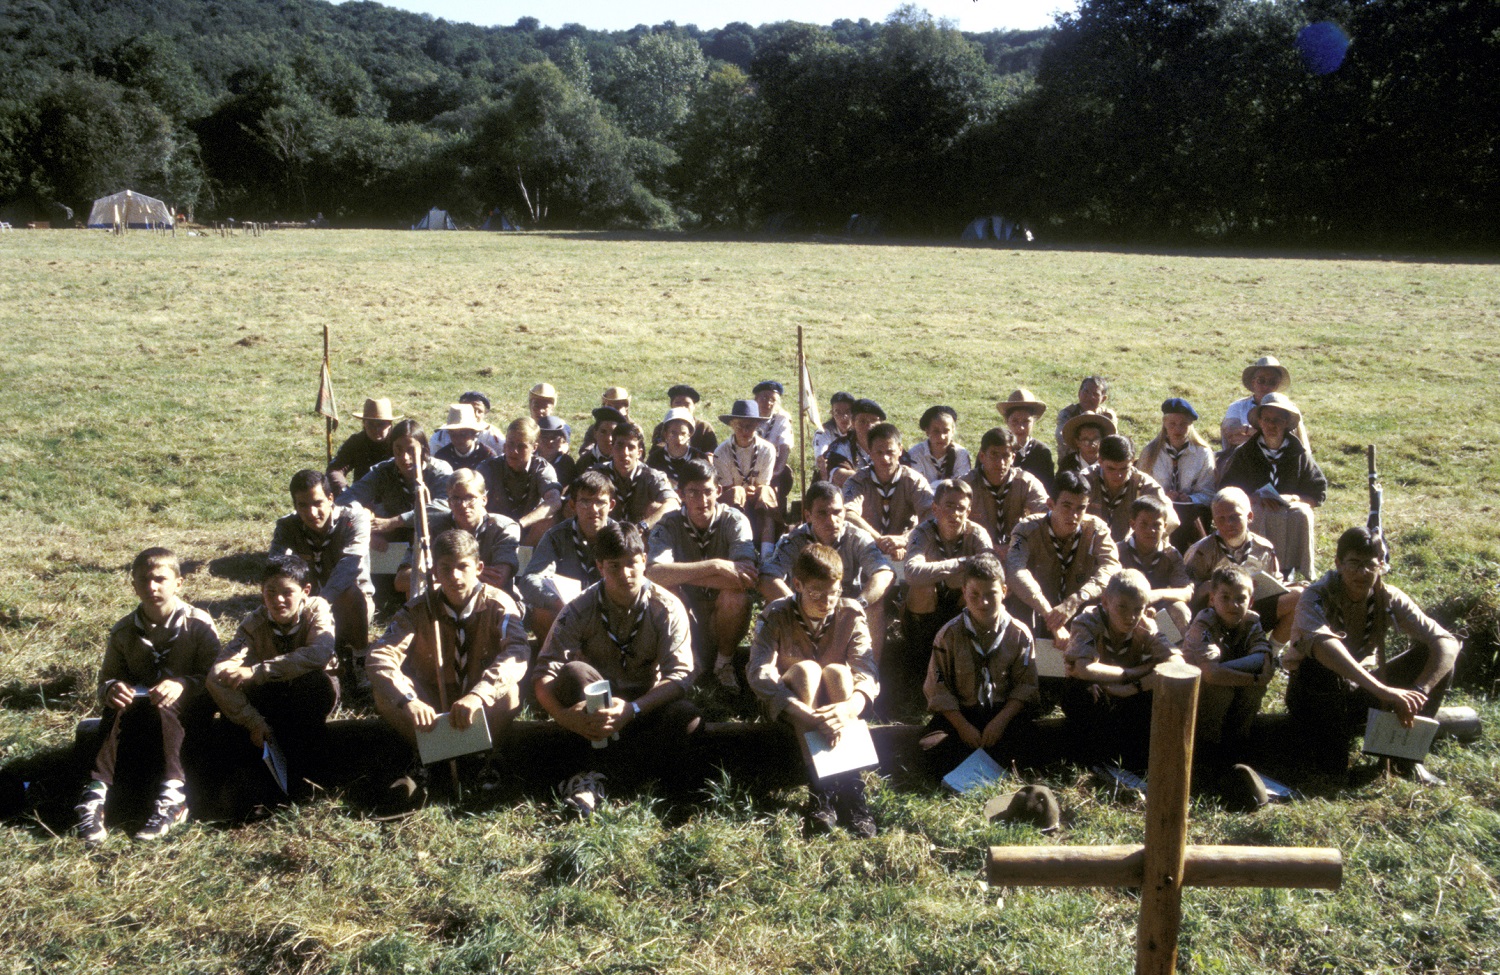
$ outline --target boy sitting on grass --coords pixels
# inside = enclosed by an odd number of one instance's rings
[[[593,469],[580,472],[570,488],[574,516],[551,528],[535,547],[525,573],[519,578],[517,586],[529,610],[532,631],[540,641],[544,641],[564,603],[547,583],[548,577],[561,576],[576,582],[585,589],[598,581],[597,564],[594,549],[600,530],[613,522],[611,515],[614,505],[614,484],[602,470]]]
[[[555,470],[536,453],[540,427],[528,417],[521,417],[507,427],[502,457],[491,460],[477,468],[485,481],[488,510],[517,522],[521,536],[521,543],[534,545],[551,525],[561,506],[561,491]]]
[[[1057,474],[1046,514],[1028,516],[1015,528],[1004,563],[1007,575],[1007,611],[1026,622],[1036,635],[1055,640],[1060,648],[1069,640],[1069,624],[1080,611],[1099,597],[1108,581],[1120,568],[1117,549],[1104,522],[1086,512],[1089,489],[1085,480],[1072,471]]]
[[[1138,570],[1146,577],[1151,587],[1149,606],[1154,613],[1164,614],[1169,618],[1179,634],[1185,635],[1192,620],[1188,605],[1194,594],[1194,586],[1185,566],[1182,555],[1166,543],[1168,533],[1167,524],[1171,508],[1152,496],[1138,497],[1130,506],[1130,536],[1118,547],[1121,568]]]
[[[1045,414],[1047,406],[1028,389],[1015,389],[1004,401],[997,403],[997,408],[1014,438],[1012,463],[1016,467],[1033,475],[1043,487],[1049,490],[1056,473],[1052,451],[1033,436],[1035,421]]]
[[[635,523],[643,533],[650,531],[664,515],[681,507],[680,500],[667,475],[644,463],[645,439],[642,429],[632,421],[614,427],[611,445],[611,462],[603,469],[614,482],[617,520]]]
[[[1131,531],[1132,503],[1139,497],[1152,497],[1164,504],[1167,514],[1166,528],[1169,533],[1177,528],[1180,522],[1163,488],[1154,478],[1135,467],[1135,448],[1130,438],[1120,435],[1104,437],[1100,445],[1097,465],[1086,474],[1090,487],[1089,513],[1103,520],[1110,526],[1111,536],[1116,543],[1122,543]]]
[[[701,666],[710,667],[718,685],[733,692],[740,688],[734,672],[734,655],[750,623],[751,601],[758,579],[756,552],[748,519],[740,511],[719,504],[713,469],[704,461],[694,461],[685,467],[681,483],[682,509],[668,513],[649,534],[647,578],[667,588],[682,600],[689,615],[695,657]]]
[[[1237,763],[1249,741],[1251,725],[1276,669],[1276,656],[1250,602],[1254,586],[1250,575],[1240,566],[1226,565],[1214,570],[1210,582],[1209,607],[1197,614],[1186,633],[1182,648],[1185,660],[1203,671],[1198,703],[1195,763],[1206,772],[1205,781],[1215,782],[1235,805],[1250,812],[1267,802],[1264,783],[1250,766]]]
[[[1118,428],[1118,418],[1113,410],[1104,405],[1108,398],[1108,383],[1103,377],[1095,375],[1087,377],[1081,382],[1078,393],[1078,401],[1060,410],[1056,417],[1056,439],[1059,450],[1057,458],[1060,471],[1062,463],[1079,450],[1076,446],[1064,432],[1070,420],[1081,415],[1094,414],[1108,421],[1110,434]]]
[[[962,479],[973,491],[971,518],[988,532],[994,544],[996,556],[1003,560],[1008,549],[1010,535],[1016,525],[1026,516],[1046,512],[1048,497],[1046,487],[1033,474],[1013,464],[1017,442],[1015,434],[1005,428],[996,427],[986,432],[981,439],[977,467]],[[1018,414],[1028,417],[1032,415],[1029,411],[1019,409]]]
[[[429,526],[435,536],[454,527],[472,534],[479,543],[479,557],[484,566],[480,580],[515,597],[513,582],[519,566],[518,549],[520,538],[520,528],[511,518],[487,511],[487,491],[485,481],[476,471],[464,469],[455,472],[449,484],[449,513],[432,517]],[[411,594],[412,555],[410,551],[398,570],[395,586],[402,593]]]
[[[486,720],[497,752],[501,738],[520,706],[520,681],[526,673],[529,653],[525,628],[516,604],[507,594],[480,581],[484,567],[474,535],[452,528],[434,537],[431,544],[438,592],[410,601],[398,612],[368,655],[368,670],[376,712],[413,749],[410,767],[389,785],[384,804],[392,810],[415,808],[426,799],[426,774],[417,752],[417,733],[430,730],[437,721],[441,683],[449,709],[448,722],[460,731],[476,720]],[[434,626],[441,635],[441,648],[435,642]]]
[[[433,457],[444,462],[454,470],[475,469],[497,456],[496,451],[478,438],[479,434],[489,424],[482,424],[477,420],[474,408],[467,404],[455,404],[449,407],[447,422],[438,428],[433,439]],[[442,444],[438,446],[438,435],[444,435]]]
[[[1022,756],[1032,742],[1039,694],[1032,633],[1025,624],[1012,618],[1004,609],[1004,569],[994,554],[984,553],[966,559],[961,570],[963,611],[937,633],[924,684],[928,708],[934,715],[921,742],[927,762],[933,774],[939,779],[963,762],[974,749],[985,749],[1003,768]]]
[[[248,735],[249,742],[257,751],[272,737],[288,759],[288,784],[296,798],[305,795],[304,780],[315,777],[323,751],[326,719],[336,710],[339,700],[333,618],[327,601],[312,595],[309,565],[295,555],[271,558],[261,578],[262,605],[245,618],[209,673],[206,686],[222,715]]]
[[[1269,540],[1250,531],[1254,516],[1248,496],[1239,488],[1230,487],[1219,490],[1212,499],[1210,510],[1215,531],[1190,547],[1184,557],[1184,565],[1196,588],[1189,607],[1194,613],[1201,612],[1208,604],[1211,581],[1215,569],[1225,564],[1240,565],[1253,575],[1259,570],[1279,579],[1280,569],[1276,551]],[[1290,639],[1298,598],[1306,583],[1300,582],[1290,586],[1290,592],[1269,595],[1255,601],[1253,606],[1264,629],[1278,644],[1285,645]]]
[[[759,435],[762,420],[759,404],[753,400],[734,401],[730,414],[720,414],[719,419],[731,428],[733,434],[716,448],[713,459],[721,502],[739,510],[749,518],[758,552],[764,557],[776,540],[775,517],[778,507],[777,494],[770,484],[776,460],[776,447]]]
[[[1082,611],[1072,623],[1064,657],[1068,675],[1061,701],[1074,741],[1084,754],[1096,759],[1119,759],[1124,766],[1144,771],[1147,759],[1152,696],[1144,681],[1159,664],[1180,656],[1145,617],[1151,586],[1137,570],[1122,570],[1110,579],[1099,605]]]
[[[880,690],[865,612],[857,602],[840,596],[844,565],[837,551],[816,541],[802,549],[793,562],[792,595],[769,602],[755,628],[746,675],[767,719],[789,727],[798,734],[816,732],[835,745],[844,727],[858,720],[871,706]],[[857,771],[818,780],[809,768],[811,802],[805,818],[810,832],[829,833],[842,820],[855,835],[872,838],[878,830],[865,802],[864,785]]]
[[[851,524],[873,535],[879,548],[888,557],[897,561],[904,560],[909,534],[930,513],[933,502],[933,490],[926,478],[902,461],[903,449],[901,436],[894,424],[880,423],[870,429],[868,436],[870,464],[854,473],[843,485],[847,518]]]
[[[580,770],[558,787],[565,803],[586,818],[602,806],[609,782],[632,784],[652,775],[681,783],[701,719],[697,707],[684,698],[692,678],[694,663],[686,612],[678,598],[645,578],[646,546],[637,526],[622,522],[606,526],[600,533],[595,555],[600,582],[588,588],[562,610],[539,655],[535,689],[536,700],[560,726],[573,734],[575,744],[606,742],[601,748],[581,747]],[[609,680],[611,703],[590,713],[584,689],[601,680]]]
[[[151,762],[151,752],[159,753],[164,768],[154,809],[134,838],[145,840],[160,839],[188,818],[182,750],[186,736],[200,733],[211,716],[211,704],[203,693],[206,675],[219,655],[220,641],[210,616],[180,599],[181,571],[177,557],[166,548],[149,548],[136,555],[131,568],[132,587],[140,601],[137,608],[111,628],[98,679],[97,698],[105,709],[100,726],[101,744],[94,761],[92,777],[77,806],[77,836],[92,846],[106,840],[105,802],[120,762]]]

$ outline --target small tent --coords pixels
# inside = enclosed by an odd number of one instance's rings
[[[520,229],[496,207],[489,215],[480,229],[487,231],[515,231]]]
[[[128,189],[96,200],[93,204],[87,224],[89,228],[113,229],[117,219],[131,229],[151,229],[174,226],[174,218],[169,208],[161,201]]]
[[[997,215],[976,218],[965,227],[960,236],[962,240],[1030,241],[1034,239],[1029,230],[1022,225]]]
[[[457,226],[447,211],[434,207],[415,225],[410,229],[417,230],[458,230]]]

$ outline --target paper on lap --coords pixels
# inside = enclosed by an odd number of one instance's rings
[[[392,575],[396,574],[404,561],[410,548],[410,544],[403,542],[392,542],[382,551],[377,551],[372,548],[370,552],[371,573],[375,575]]]
[[[549,575],[544,578],[542,582],[543,589],[560,600],[564,606],[577,598],[582,591],[583,587],[580,581],[567,576]]]
[[[423,764],[431,764],[448,759],[489,750],[493,744],[488,724],[483,712],[475,718],[467,729],[461,730],[454,728],[450,721],[449,712],[436,715],[434,727],[429,731],[418,731],[416,735],[419,753]]]
[[[1065,659],[1062,650],[1057,647],[1054,640],[1038,638],[1034,640],[1034,652],[1039,677],[1062,678],[1067,676]]]
[[[1414,726],[1410,729],[1403,727],[1395,713],[1370,708],[1368,714],[1362,751],[1371,755],[1420,761],[1427,756],[1441,724],[1434,719],[1418,715],[1414,719]]]
[[[810,731],[802,734],[802,743],[805,756],[819,779],[845,772],[879,765],[879,759],[867,724],[861,720],[842,727],[837,746],[830,745],[820,732]]]
[[[964,793],[993,783],[1009,777],[1005,770],[983,749],[975,749],[964,761],[943,777],[942,781],[945,786],[958,793]]]

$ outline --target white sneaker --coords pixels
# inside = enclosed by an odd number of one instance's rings
[[[603,806],[606,796],[606,786],[607,778],[603,773],[593,772],[583,772],[574,775],[561,784],[559,791],[567,805],[577,812],[584,818],[589,818]]]

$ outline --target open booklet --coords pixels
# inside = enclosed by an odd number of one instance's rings
[[[262,749],[262,760],[284,795],[289,793],[288,765],[285,755],[273,737],[266,735]]]
[[[868,725],[861,720],[845,726],[841,731],[837,745],[830,745],[820,732],[811,731],[802,734],[802,743],[804,754],[819,779],[845,772],[879,765],[879,760]]]
[[[465,730],[453,728],[448,711],[437,715],[433,728],[427,732],[418,731],[416,736],[420,758],[423,764],[430,764],[464,755],[487,751],[491,748],[492,742],[488,722],[482,712]]]
[[[1066,666],[1062,649],[1056,646],[1055,640],[1036,638],[1034,642],[1034,654],[1039,677],[1054,678],[1061,678],[1066,677]]]

